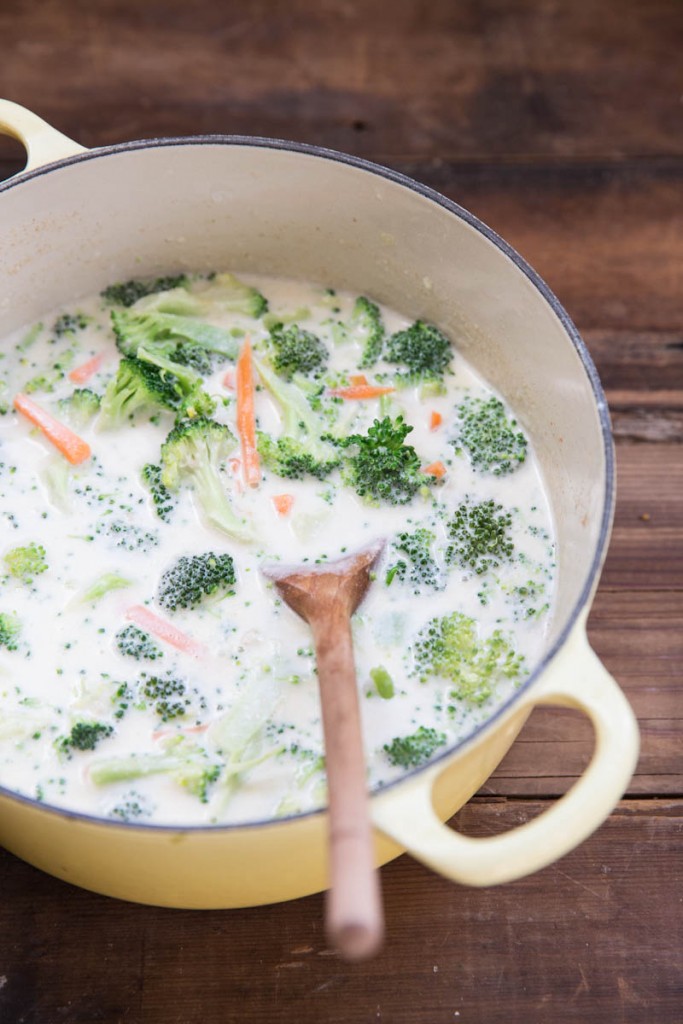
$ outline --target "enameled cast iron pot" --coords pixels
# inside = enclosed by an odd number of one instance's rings
[[[21,139],[30,155],[24,172],[0,186],[0,337],[52,308],[132,276],[219,269],[296,277],[370,295],[409,316],[435,322],[454,338],[461,353],[513,406],[536,449],[547,482],[558,534],[560,591],[544,658],[513,698],[484,724],[434,762],[372,796],[378,865],[406,851],[452,880],[478,886],[510,881],[551,863],[584,839],[606,818],[623,793],[636,763],[639,740],[634,716],[623,694],[587,645],[586,620],[608,542],[614,501],[614,463],[608,413],[596,372],[577,331],[553,295],[519,255],[469,213],[411,179],[359,159],[310,146],[249,137],[219,136],[142,141],[87,151],[18,105],[0,100],[0,131]],[[0,843],[23,859],[60,878],[95,891],[143,903],[196,908],[247,906],[284,900],[318,891],[326,887],[326,820],[323,812],[243,826],[178,828],[116,823],[51,808],[0,788]],[[542,703],[577,708],[591,719],[597,737],[593,759],[575,787],[538,818],[506,834],[478,839],[463,837],[442,824],[478,789],[504,756],[533,707]]]

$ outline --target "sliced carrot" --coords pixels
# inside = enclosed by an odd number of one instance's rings
[[[254,384],[252,356],[250,341],[247,337],[242,347],[236,366],[237,406],[237,427],[240,439],[245,483],[252,487],[257,486],[261,479],[260,463],[256,443],[256,432],[254,402],[255,389]]]
[[[202,723],[192,726],[185,727],[177,731],[178,731],[184,734],[197,734],[208,730],[210,723]],[[168,727],[163,727],[152,732],[152,739],[155,741],[171,735],[176,731]]]
[[[157,615],[145,606],[137,605],[126,609],[126,618],[133,622],[143,630],[174,647],[195,657],[201,657],[205,652],[204,646],[183,632],[171,623]]]
[[[432,411],[430,418],[430,430],[435,431],[442,424],[443,418],[441,414],[437,411]]]
[[[376,398],[395,391],[395,387],[391,386],[381,386],[365,384],[360,384],[347,387],[330,389],[328,393],[334,396],[349,400],[359,400]]]
[[[359,374],[361,375],[350,375],[349,380],[350,384],[354,386],[366,385],[368,383],[367,379],[365,375]]]
[[[236,387],[236,383],[235,372],[234,368],[229,368],[226,372],[222,380],[223,386],[228,389],[234,391]]]
[[[68,427],[45,410],[26,395],[19,393],[14,397],[14,407],[33,424],[38,427],[45,436],[65,457],[72,464],[77,465],[89,458],[91,454],[90,446]]]
[[[84,363],[72,369],[68,375],[69,379],[75,383],[82,384],[86,382],[99,371],[105,359],[106,354],[102,352],[95,355]]]
[[[294,496],[286,493],[273,496],[271,500],[277,512],[281,516],[285,516],[290,512],[294,502]]]
[[[442,462],[437,461],[427,466],[422,468],[421,472],[426,475],[431,475],[440,479],[446,474],[446,468]]]

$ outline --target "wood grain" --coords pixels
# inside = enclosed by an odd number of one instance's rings
[[[642,730],[642,755],[627,797],[594,836],[555,866],[514,884],[480,892],[450,885],[405,856],[382,870],[389,938],[382,956],[351,968],[325,948],[321,897],[235,912],[179,912],[126,905],[65,886],[0,852],[0,1019],[3,1024],[277,1024],[281,1021],[415,1024],[680,1024],[683,1001],[683,905],[680,900],[683,845],[683,251],[682,13],[679,0],[458,0],[396,0],[389,10],[381,0],[244,0],[238,5],[176,1],[5,0],[0,6],[0,94],[25,104],[86,146],[164,135],[231,132],[288,138],[330,146],[387,164],[438,189],[482,218],[525,256],[554,289],[585,337],[607,392],[617,440],[618,496],[612,541],[589,623],[590,640],[633,704]],[[592,738],[588,722],[573,712],[538,708],[501,766],[456,819],[460,829],[476,836],[515,826],[542,810],[571,784],[590,758]],[[0,180],[22,167],[21,146],[0,137]]]
[[[681,995],[681,925],[678,901],[671,896],[680,884],[683,831],[680,802],[643,800],[623,803],[602,829],[560,863],[513,885],[478,891],[451,885],[404,856],[384,869],[388,939],[386,951],[370,964],[349,968],[326,947],[321,926],[322,898],[312,897],[289,904],[227,912],[190,912],[136,907],[83,892],[51,879],[0,853],[0,870],[12,899],[3,912],[5,926],[1,936],[3,1021],[26,1024],[60,1021],[115,1024],[273,1024],[307,1020],[344,1024],[357,1021],[417,1024],[463,1020],[483,1024],[522,1022],[637,1024],[678,1020]],[[457,824],[469,835],[486,835],[517,825],[544,808],[543,801],[477,801],[460,813]]]

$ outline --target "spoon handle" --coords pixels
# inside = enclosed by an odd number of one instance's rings
[[[378,873],[375,869],[356,677],[349,613],[340,603],[335,603],[312,623],[316,651],[325,744],[328,793],[330,880],[326,911],[326,926],[329,939],[346,958],[358,961],[375,953],[383,939],[384,925]]]

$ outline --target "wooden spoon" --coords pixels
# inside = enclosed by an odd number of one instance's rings
[[[370,570],[384,547],[384,541],[379,541],[357,553],[325,565],[289,567],[270,565],[263,568],[264,575],[273,580],[284,601],[311,626],[315,646],[322,713],[328,789],[330,887],[327,898],[326,923],[328,938],[348,960],[361,960],[374,954],[381,944],[384,930],[378,873],[374,866],[372,831],[370,821],[350,618],[364,596],[370,582]]]

